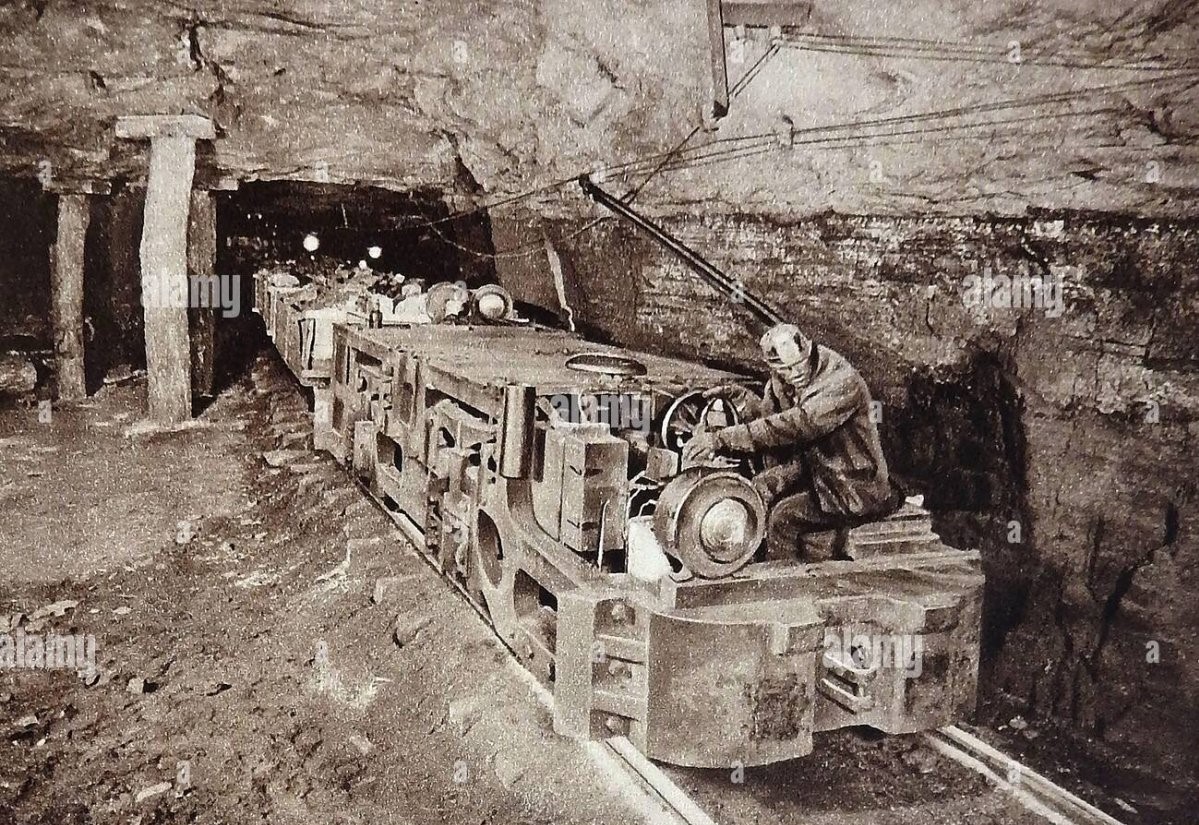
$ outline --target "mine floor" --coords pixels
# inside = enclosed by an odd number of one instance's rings
[[[168,434],[142,431],[130,411],[143,409],[140,386],[108,387],[82,407],[39,422],[37,410],[9,409],[0,419],[0,633],[94,635],[96,673],[20,668],[0,670],[0,823],[277,823],[626,823],[644,818],[644,801],[628,779],[596,762],[593,747],[553,735],[548,710],[482,620],[416,556],[388,521],[329,458],[311,451],[311,422],[300,391],[273,358],[261,356],[251,373],[217,399],[192,428]],[[1004,792],[906,737],[878,738],[851,731],[822,736],[809,759],[744,772],[668,770],[672,777],[721,823],[1039,823]]]

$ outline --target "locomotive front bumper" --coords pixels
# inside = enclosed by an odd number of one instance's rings
[[[593,738],[624,734],[648,757],[672,764],[701,767],[747,767],[811,753],[813,732],[865,724],[888,733],[916,732],[948,724],[973,710],[978,663],[978,631],[982,584],[977,554],[949,550],[905,557],[892,563],[841,561],[802,566],[753,565],[738,577],[716,581],[669,582],[643,598],[625,593],[608,598],[581,588],[559,599],[557,676],[555,685],[556,727],[560,732]]]

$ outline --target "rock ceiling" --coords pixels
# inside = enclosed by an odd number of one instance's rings
[[[438,188],[482,203],[545,186],[532,203],[540,212],[570,214],[591,210],[564,179],[603,167],[613,190],[645,187],[640,201],[655,210],[736,212],[1024,213],[1029,209],[1090,209],[1160,216],[1194,215],[1199,181],[1199,9],[1181,0],[999,0],[990,3],[901,0],[886,5],[860,0],[810,5],[805,26],[786,30],[784,44],[772,48],[766,29],[726,30],[730,83],[755,69],[734,98],[730,114],[714,124],[702,116],[711,98],[705,4],[700,0],[516,0],[469,3],[456,0],[303,0],[285,4],[263,0],[70,0],[28,0],[0,7],[0,173],[48,178],[134,177],[144,173],[144,146],[114,138],[111,124],[118,115],[187,112],[211,115],[222,135],[201,157],[207,174],[242,178],[374,183],[396,189]]]

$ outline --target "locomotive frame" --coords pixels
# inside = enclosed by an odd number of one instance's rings
[[[553,694],[556,732],[591,739],[623,734],[648,757],[673,764],[707,767],[749,766],[802,756],[813,750],[812,732],[865,724],[891,734],[943,727],[972,710],[977,676],[982,580],[978,553],[946,547],[934,533],[927,513],[913,503],[887,519],[850,530],[848,559],[806,565],[797,561],[754,561],[706,579],[672,558],[672,569],[651,581],[631,574],[630,514],[662,502],[688,473],[656,434],[558,418],[552,411],[563,396],[637,397],[657,421],[680,397],[748,378],[678,359],[593,344],[570,333],[517,323],[370,326],[332,322],[333,353],[329,376],[296,375],[318,394],[314,441],[349,469],[416,542],[424,557],[471,600],[514,654]],[[828,645],[834,639],[906,639],[919,656],[917,672],[877,660],[878,649]],[[269,330],[280,302],[260,305]],[[581,357],[610,370],[571,368]]]

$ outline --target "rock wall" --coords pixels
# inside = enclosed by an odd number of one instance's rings
[[[889,218],[828,215],[787,224],[749,217],[675,218],[666,226],[859,366],[884,408],[883,429],[892,470],[909,491],[924,493],[948,542],[982,549],[988,584],[982,696],[991,707],[1062,718],[1155,760],[1193,771],[1198,766],[1188,738],[1198,720],[1199,669],[1190,653],[1199,638],[1194,595],[1199,565],[1195,515],[1199,475],[1199,224],[1052,215],[1024,220]],[[632,346],[756,368],[756,328],[738,307],[718,296],[660,248],[611,221],[568,240],[581,226],[576,222],[544,225],[495,222],[497,248],[546,233],[552,240],[569,286],[567,296],[582,330]],[[547,259],[534,257],[496,261],[503,280],[526,297],[556,307]],[[1040,279],[1051,288],[1021,308],[1004,306],[1000,277]],[[995,305],[978,305],[971,287],[990,271]],[[1060,307],[1050,298],[1054,283],[1063,288]]]

